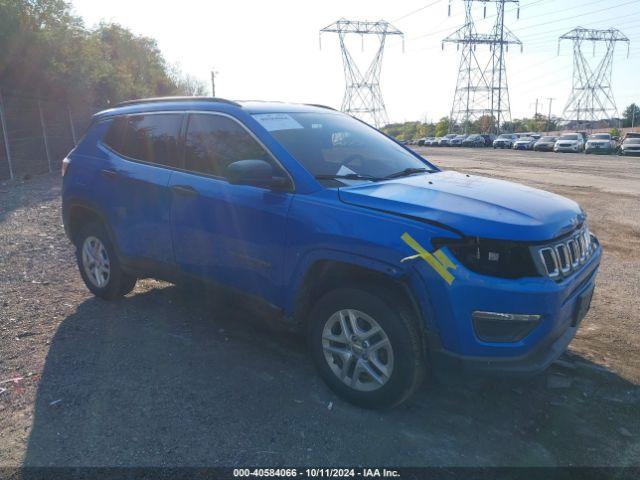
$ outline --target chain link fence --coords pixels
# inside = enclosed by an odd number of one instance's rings
[[[24,178],[33,175],[60,170],[62,158],[71,150],[90,121],[91,113],[88,108],[81,111],[62,101],[36,97],[0,87],[0,180]]]

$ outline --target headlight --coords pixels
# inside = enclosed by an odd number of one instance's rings
[[[468,269],[477,273],[490,276],[513,279],[540,275],[535,265],[528,245],[517,242],[478,238],[448,239],[434,239],[432,243],[438,248],[444,246]]]

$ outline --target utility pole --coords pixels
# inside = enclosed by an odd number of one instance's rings
[[[402,40],[404,46],[404,34],[388,22],[383,20],[373,22],[369,21],[356,21],[343,18],[320,30],[320,36],[324,33],[335,33],[338,37],[343,63],[345,82],[345,90],[341,110],[373,124],[377,129],[388,123],[388,118],[380,87],[380,78],[382,61],[387,36],[399,36]],[[367,69],[361,70],[350,52],[346,40],[346,36],[360,34],[363,43],[365,34],[377,38],[377,50]]]
[[[211,72],[211,81],[212,97],[214,97],[216,96],[215,91],[215,76],[217,72],[213,70]]]
[[[445,43],[456,43],[461,55],[453,104],[450,116],[450,132],[460,129],[467,133],[470,124],[488,115],[493,123],[494,133],[499,133],[503,119],[510,119],[510,107],[506,74],[505,55],[509,45],[519,45],[522,50],[522,43],[505,25],[505,4],[513,3],[519,10],[519,0],[463,0],[465,11],[465,24],[443,40],[443,50]],[[472,10],[474,2],[483,4],[485,15],[487,3],[494,3],[496,10],[496,20],[490,32],[486,33],[478,33]],[[489,47],[489,60],[484,59],[476,50],[478,44]]]
[[[2,129],[4,143],[6,156],[9,169],[10,179],[14,180],[14,174],[10,147],[8,135],[8,129],[5,116],[4,106],[2,94],[0,90],[0,126]]]
[[[51,154],[50,153],[49,145],[46,126],[41,101],[39,98],[37,102],[39,113],[41,126],[44,145],[49,168],[49,172],[52,172]]]
[[[618,42],[626,43],[628,57],[630,41],[623,33],[616,29],[601,30],[578,27],[559,37],[558,46],[558,54],[562,40],[569,40],[573,42],[573,71],[572,90],[562,115],[565,120],[581,120],[581,116],[584,121],[592,124],[600,120],[610,120],[619,115],[614,99],[612,88],[612,66],[615,47]],[[595,48],[596,42],[603,44],[606,50],[597,63],[589,63],[582,47],[585,42],[593,43],[595,56]]]
[[[548,96],[549,103],[549,107],[547,120],[547,124],[546,133],[548,134],[550,130],[551,113],[552,103],[554,99],[555,98],[549,97]]]

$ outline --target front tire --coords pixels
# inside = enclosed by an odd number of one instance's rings
[[[104,226],[98,222],[93,222],[84,226],[78,236],[76,244],[76,257],[81,276],[88,289],[96,296],[106,300],[112,300],[123,296],[132,291],[136,283],[136,278],[124,272],[121,267],[112,243]]]
[[[421,383],[425,375],[425,365],[422,343],[417,321],[408,309],[401,308],[401,302],[390,297],[384,290],[373,287],[366,290],[348,287],[331,290],[319,299],[312,311],[308,331],[308,340],[310,351],[320,375],[333,391],[351,403],[367,408],[385,408],[397,405],[406,400]]]

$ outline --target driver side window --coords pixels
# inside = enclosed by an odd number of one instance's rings
[[[235,121],[221,115],[203,114],[190,114],[185,141],[185,167],[187,171],[225,178],[225,169],[231,163],[241,160],[262,160],[273,164],[271,156],[250,134]]]

